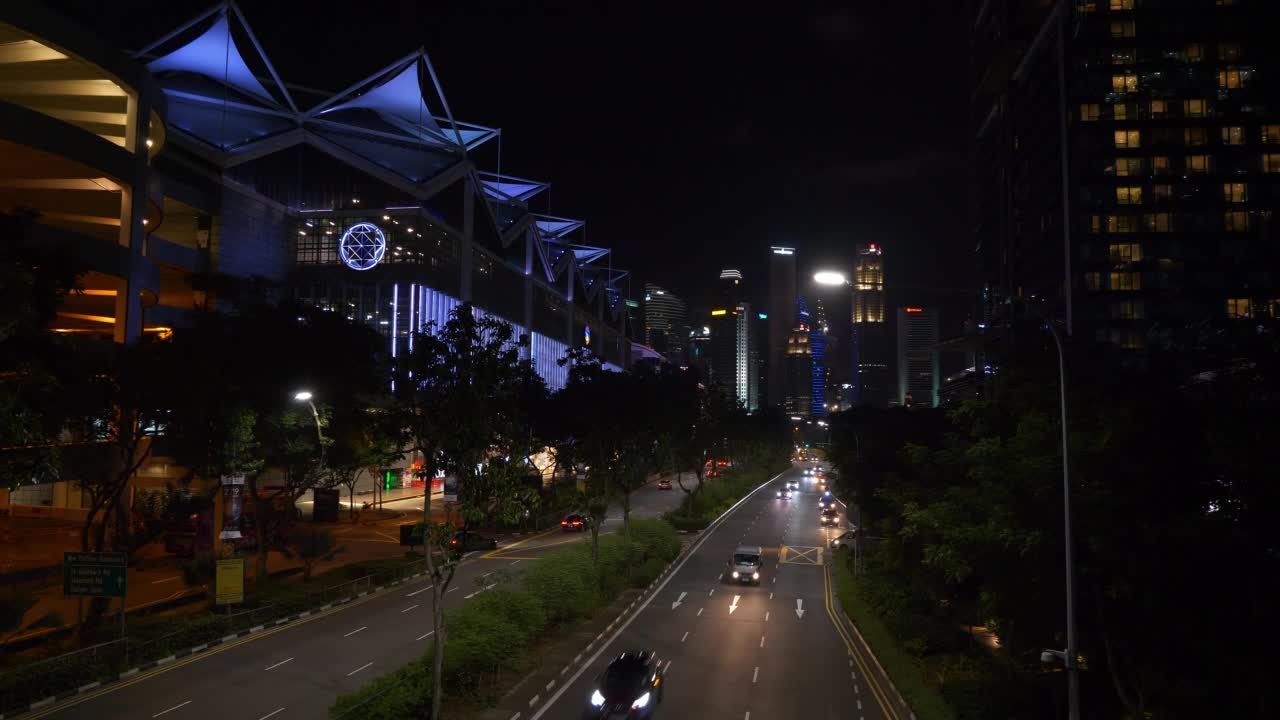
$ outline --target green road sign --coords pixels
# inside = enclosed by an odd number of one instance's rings
[[[127,555],[123,553],[109,552],[98,553],[88,552],[65,552],[64,557],[64,596],[121,597],[126,596]]]

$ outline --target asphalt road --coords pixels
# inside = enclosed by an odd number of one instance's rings
[[[327,717],[328,708],[339,695],[350,691],[421,656],[430,642],[432,596],[427,579],[420,579],[279,628],[261,632],[166,665],[33,713],[25,717],[94,720],[123,718],[179,720],[252,720]],[[581,542],[587,534],[566,534],[556,530],[502,546],[495,552],[470,554],[460,567],[445,597],[446,607],[457,607],[498,579],[494,574],[504,570],[518,572],[521,564],[536,562],[541,555],[567,542]],[[652,483],[633,495],[633,517],[652,517],[675,507],[683,494],[678,490],[661,492]],[[604,531],[621,524],[620,510],[617,517],[605,522]]]
[[[540,710],[529,715],[529,720],[582,718],[599,673],[623,650],[654,650],[666,672],[663,699],[655,710],[655,717],[744,720],[773,718],[899,720],[908,716],[884,694],[886,683],[838,610],[829,611],[826,539],[837,531],[818,528],[818,483],[804,477],[800,494],[789,500],[775,499],[775,490],[801,470],[793,469],[745,500],[703,537],[632,621],[623,625]],[[738,544],[763,545],[766,557],[759,586],[738,586],[721,574]]]

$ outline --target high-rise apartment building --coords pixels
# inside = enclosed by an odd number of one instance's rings
[[[1273,42],[1275,3],[1258,0],[1093,0],[1083,1],[995,0],[971,5],[977,205],[976,242],[988,311],[1014,296],[1045,302],[1073,333],[1132,351],[1148,350],[1163,330],[1177,330],[1198,322],[1280,316],[1280,248],[1273,213],[1280,201],[1280,83],[1280,47]]]
[[[886,304],[883,256],[883,248],[876,244],[858,245],[853,276],[851,335],[852,340],[851,357],[853,366],[852,391],[852,404],[883,407],[889,403],[891,342]]]
[[[791,247],[770,247],[768,302],[768,332],[766,358],[767,381],[765,385],[767,390],[766,403],[772,406],[783,405],[786,398],[784,360],[789,351],[789,337],[795,326],[794,321],[797,286],[796,251]]]
[[[687,341],[678,331],[684,324],[686,317],[686,306],[683,300],[670,291],[655,284],[646,283],[644,298],[644,342],[656,351],[665,355],[670,359],[673,355],[678,357],[682,355]]]
[[[936,309],[917,306],[907,306],[897,309],[898,394],[897,400],[900,405],[907,406],[914,405],[939,406],[940,367],[937,345],[939,341],[939,328],[938,315]]]

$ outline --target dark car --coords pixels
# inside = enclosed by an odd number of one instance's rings
[[[583,718],[598,718],[621,717],[635,719],[652,717],[656,705],[663,699],[663,676],[654,651],[627,651],[616,657],[596,680],[596,685],[588,699],[588,705]]]
[[[658,489],[663,490],[672,490],[672,484],[671,480],[665,478],[658,480],[657,485]]]
[[[560,523],[563,531],[567,532],[576,531],[580,532],[589,528],[590,524],[590,519],[580,514],[571,514],[566,516]]]
[[[472,531],[462,530],[455,533],[450,542],[450,549],[456,553],[463,553],[478,550],[488,550],[497,548],[497,540]]]

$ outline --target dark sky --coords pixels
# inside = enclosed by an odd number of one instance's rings
[[[615,265],[634,270],[633,294],[649,279],[696,298],[725,265],[742,267],[751,294],[763,290],[769,244],[791,244],[799,249],[802,270],[820,262],[848,267],[855,242],[884,244],[889,282],[895,286],[962,286],[969,267],[965,173],[968,87],[964,3],[946,0],[907,3],[859,0],[845,6],[792,3],[363,2],[342,4],[338,15],[317,2],[244,2],[241,7],[285,81],[337,91],[422,45],[431,57],[456,118],[503,129],[503,172],[553,182],[552,193],[534,209],[588,220],[588,243],[615,248]],[[92,3],[62,0],[53,4],[132,48],[156,38],[207,5],[123,1],[124,12],[96,13]],[[490,170],[498,157],[496,142],[475,158]]]

